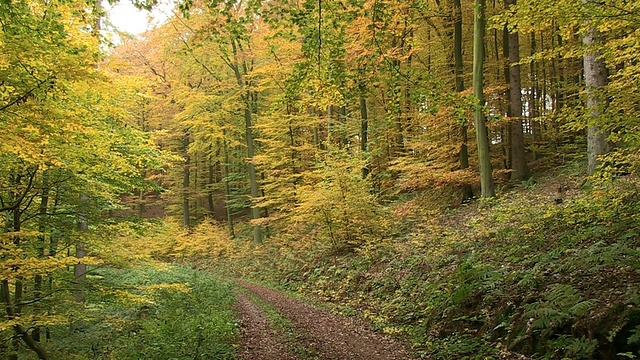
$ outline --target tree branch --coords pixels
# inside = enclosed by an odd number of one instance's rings
[[[54,77],[48,77],[40,82],[34,87],[25,93],[7,104],[0,108],[0,111],[3,111],[8,108],[22,101],[23,101],[37,89],[42,85],[52,79]]]

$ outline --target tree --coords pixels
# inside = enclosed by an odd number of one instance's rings
[[[484,47],[485,19],[485,0],[476,0],[474,9],[475,21],[474,19],[473,76],[473,90],[478,102],[475,109],[475,118],[476,136],[480,171],[481,189],[481,193],[483,197],[491,197],[495,196],[490,154],[489,153],[489,142],[487,129],[485,121],[484,108],[485,102],[484,98],[483,79]]]
[[[587,96],[586,104],[588,120],[587,148],[588,162],[588,173],[593,175],[599,163],[599,157],[605,154],[609,151],[609,145],[607,141],[608,133],[601,125],[602,120],[600,118],[604,112],[606,104],[606,100],[602,93],[604,88],[608,83],[608,73],[601,49],[604,40],[598,29],[593,24],[585,30],[583,37],[583,43],[586,47],[584,55],[584,68],[585,84]],[[589,0],[584,0],[583,3],[588,6],[597,6],[595,1]]]
[[[508,49],[508,60],[509,64],[507,74],[509,89],[509,110],[508,114],[510,118],[511,152],[511,180],[519,181],[527,178],[529,175],[524,143],[522,109],[522,91],[520,69],[520,50],[519,35],[517,29],[510,29],[508,36],[508,45],[504,48]],[[505,0],[507,9],[516,4],[516,0]]]
[[[0,45],[3,56],[0,74],[2,97],[0,105],[0,213],[6,221],[0,234],[2,279],[0,298],[6,313],[1,322],[3,339],[15,339],[14,345],[2,347],[13,350],[20,340],[43,360],[48,356],[39,340],[38,331],[29,332],[55,320],[54,306],[45,306],[66,301],[72,292],[53,282],[45,288],[42,278],[70,276],[68,269],[76,264],[78,260],[60,251],[60,244],[70,248],[82,243],[90,254],[94,252],[96,243],[107,240],[95,233],[105,221],[105,213],[119,207],[119,196],[134,189],[144,189],[150,185],[144,180],[144,169],[160,169],[167,159],[149,137],[137,129],[124,107],[132,101],[127,82],[116,75],[96,68],[100,56],[98,39],[87,28],[95,25],[96,12],[86,12],[86,4],[70,2],[15,1],[0,7]],[[87,232],[78,232],[78,218],[93,221]],[[89,257],[82,261],[90,265],[96,262]],[[10,350],[9,358],[16,358],[16,351]],[[82,194],[91,199],[90,203],[82,201]],[[85,17],[72,16],[81,12]]]

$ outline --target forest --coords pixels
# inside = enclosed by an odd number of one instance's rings
[[[332,316],[363,321],[374,333],[405,345],[402,353],[379,359],[638,359],[640,353],[640,3],[633,0],[285,0],[181,0],[165,23],[138,36],[113,29],[101,0],[0,0],[0,264],[0,358],[26,359],[376,359],[369,355],[327,355],[279,304],[301,299],[331,310]],[[291,356],[251,353],[238,304],[253,304]],[[152,10],[157,0],[132,0],[138,9]]]

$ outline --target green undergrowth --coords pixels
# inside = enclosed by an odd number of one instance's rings
[[[449,209],[440,217],[396,220],[402,231],[390,232],[383,240],[377,239],[349,252],[336,253],[321,245],[302,249],[268,243],[247,256],[215,260],[215,268],[227,274],[276,282],[282,286],[334,304],[342,314],[364,316],[383,332],[409,338],[420,355],[434,359],[515,358],[522,355],[533,358],[609,359],[636,358],[640,355],[640,194],[637,179],[629,178],[585,184],[580,177],[548,178],[538,184],[532,181],[490,200],[477,200],[465,206]]]
[[[52,359],[235,359],[235,342],[237,335],[234,313],[231,308],[235,298],[231,292],[232,287],[229,283],[223,282],[208,273],[183,267],[157,264],[153,266],[123,269],[107,268],[95,269],[88,278],[88,285],[91,290],[87,292],[85,306],[78,305],[78,310],[68,324],[49,327],[52,339],[45,344]]]

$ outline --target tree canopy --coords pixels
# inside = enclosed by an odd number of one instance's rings
[[[195,231],[213,220],[227,223],[224,237],[251,238],[255,246],[268,241],[299,247],[327,246],[337,253],[353,251],[394,236],[393,216],[410,209],[427,213],[465,202],[476,196],[494,198],[497,188],[511,186],[569,159],[589,159],[582,171],[593,179],[609,179],[638,172],[640,141],[637,115],[640,81],[640,17],[635,1],[524,0],[488,3],[455,0],[243,1],[181,2],[165,24],[112,48],[100,32],[101,2],[21,0],[0,2],[0,209],[4,222],[0,252],[2,290],[0,296],[7,309],[0,330],[10,330],[43,359],[47,354],[32,329],[58,320],[38,305],[69,288],[60,298],[72,305],[70,294],[83,286],[66,268],[79,262],[68,249],[87,246],[90,265],[114,261],[109,243],[126,226],[122,222],[135,195],[142,216],[147,197],[162,199],[167,217],[180,217],[185,231]],[[152,8],[153,2],[135,3],[141,8]]]

